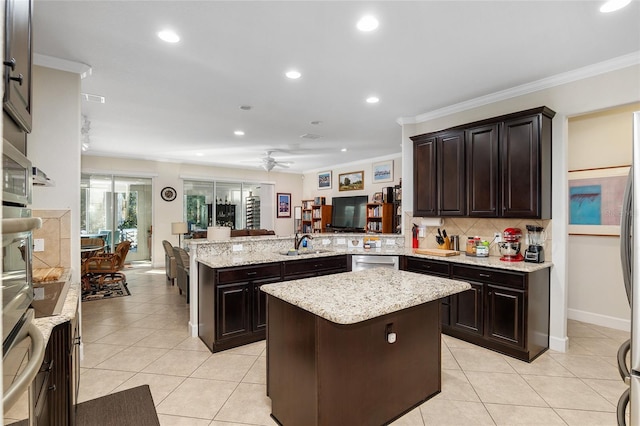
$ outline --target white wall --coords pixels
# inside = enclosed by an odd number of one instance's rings
[[[357,162],[343,164],[339,164],[331,168],[319,170],[314,170],[304,173],[303,178],[303,194],[302,198],[293,198],[293,205],[301,205],[301,199],[313,199],[316,197],[326,197],[327,204],[331,204],[331,198],[334,197],[368,195],[370,201],[374,193],[381,192],[383,188],[399,184],[402,177],[403,167],[401,153],[397,155],[368,159]],[[358,172],[364,171],[364,189],[351,191],[339,191],[338,186],[339,173]],[[393,160],[393,182],[377,183],[373,183],[372,178],[372,171],[374,162]],[[318,189],[318,172],[332,171],[332,182],[331,189]]]
[[[70,233],[70,252],[71,266],[77,275],[79,271],[80,265],[79,243],[80,239],[79,208],[80,204],[80,78],[78,74],[55,70],[49,68],[33,66],[33,129],[27,138],[27,153],[34,166],[41,168],[55,183],[55,187],[34,187],[32,208],[40,210],[71,210]]]
[[[579,235],[570,235],[568,239],[568,318],[584,321],[610,327],[630,330],[630,309],[624,288],[621,267],[614,267],[620,263],[619,245],[620,237]],[[630,165],[632,157],[632,113],[640,110],[640,102],[621,107],[570,118],[568,124],[568,163],[569,171]],[[603,264],[612,267],[601,268]]]
[[[171,223],[183,221],[183,180],[228,181],[244,182],[271,183],[275,184],[275,192],[292,193],[292,200],[302,199],[302,178],[300,174],[276,172],[267,172],[260,169],[246,169],[224,168],[193,164],[187,164],[83,155],[81,165],[82,173],[104,173],[131,176],[142,176],[153,177],[153,223],[152,246],[152,266],[161,268],[164,264],[164,250],[161,242],[166,239],[173,244],[178,244],[178,237],[171,234]],[[278,235],[291,235],[293,231],[293,218],[280,218],[275,220],[274,232]],[[177,196],[173,202],[165,202],[159,195],[160,190],[166,186],[170,186],[176,189]]]
[[[597,71],[580,70],[581,75],[593,75],[577,80],[566,75],[556,83],[546,81],[543,89],[532,92],[525,90],[518,92],[514,91],[512,98],[506,93],[470,104],[469,109],[459,108],[458,112],[453,108],[448,113],[424,115],[423,121],[408,129],[403,135],[409,136],[438,130],[478,120],[545,105],[557,112],[553,122],[552,172],[553,190],[552,196],[553,236],[552,260],[554,264],[551,270],[550,347],[555,350],[565,351],[568,345],[566,330],[568,291],[568,242],[567,225],[568,197],[567,182],[568,160],[568,119],[574,116],[640,101],[640,67],[636,61],[634,65],[618,69],[612,64],[607,73],[601,63]],[[602,269],[618,270],[621,266],[609,262],[599,263]],[[405,175],[411,175],[412,163],[405,163]],[[408,185],[404,185],[403,192],[413,191]]]

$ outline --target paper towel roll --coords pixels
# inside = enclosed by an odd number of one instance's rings
[[[231,227],[226,227],[215,226],[207,228],[207,240],[212,241],[221,241],[230,240],[230,235]]]
[[[443,225],[443,219],[441,218],[421,218],[420,223],[420,225],[424,226],[435,227],[439,227]]]

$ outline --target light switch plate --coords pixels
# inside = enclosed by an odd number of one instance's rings
[[[322,245],[327,245],[331,244],[331,240],[329,239],[322,239]]]
[[[233,244],[232,249],[234,252],[241,251],[242,251],[243,247],[242,244]]]
[[[33,250],[35,252],[43,252],[45,244],[44,243],[44,239],[42,238],[37,238],[33,240],[33,245],[34,243]]]

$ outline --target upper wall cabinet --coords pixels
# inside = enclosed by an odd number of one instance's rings
[[[525,218],[547,219],[551,217],[551,122],[555,112],[545,107],[541,107],[480,121],[437,132],[411,137],[414,143],[414,216],[451,216]]]
[[[16,123],[26,132],[31,132],[32,127],[31,104],[32,30],[32,0],[5,0],[5,44],[4,71],[4,89],[3,108]]]

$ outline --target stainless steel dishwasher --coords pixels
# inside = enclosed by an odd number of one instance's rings
[[[356,271],[380,267],[392,268],[398,270],[399,268],[399,256],[383,255],[352,255],[352,271]]]

